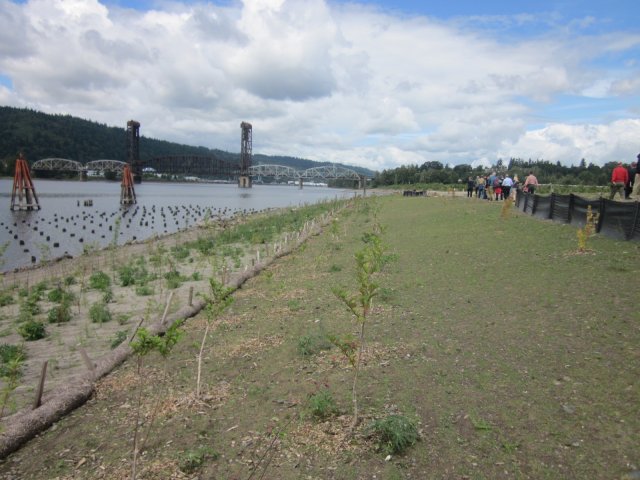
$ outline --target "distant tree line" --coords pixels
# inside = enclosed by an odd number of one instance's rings
[[[469,176],[475,177],[479,175],[488,174],[494,171],[500,174],[518,175],[521,180],[532,170],[541,184],[578,185],[605,185],[609,183],[612,171],[618,162],[610,162],[600,166],[588,163],[583,158],[577,166],[565,166],[558,162],[554,163],[546,160],[525,160],[518,158],[512,158],[506,163],[500,159],[489,168],[481,166],[476,167],[466,164],[457,165],[453,167],[446,166],[437,161],[426,162],[421,165],[411,165],[385,170],[375,174],[373,181],[373,186],[405,185],[438,183],[443,184],[454,184],[465,183]]]
[[[42,113],[34,110],[9,107],[0,107],[0,175],[13,175],[17,153],[23,151],[29,163],[45,158],[65,158],[83,162],[102,159],[126,160],[126,129],[115,127],[66,115]],[[176,155],[210,156],[228,162],[239,162],[239,154],[200,146],[196,147],[140,136],[140,159],[144,161],[156,157]],[[254,164],[277,164],[302,169],[332,164],[328,162],[319,162],[287,156],[269,156],[254,153]],[[374,175],[371,170],[355,167],[348,167],[367,175]],[[238,133],[238,147],[240,147],[240,133]]]

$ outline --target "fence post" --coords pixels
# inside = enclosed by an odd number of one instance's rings
[[[534,194],[533,195],[533,203],[531,211],[531,214],[534,215],[537,209],[538,199],[538,195]]]
[[[605,214],[605,201],[604,197],[601,196],[599,200],[599,208],[598,221],[596,227],[596,233],[600,233]]]
[[[627,240],[631,240],[634,236],[634,234],[640,218],[640,202],[636,202],[636,206],[635,211],[634,218]]]
[[[553,219],[554,215],[555,203],[556,199],[556,195],[555,193],[551,193],[550,198],[550,209],[548,218],[551,219]]]
[[[41,401],[44,388],[48,362],[47,359],[43,364],[39,381],[33,406],[34,410],[41,406]]]
[[[567,223],[571,224],[573,210],[574,208],[574,199],[575,197],[573,193],[569,194],[569,204],[567,218]]]

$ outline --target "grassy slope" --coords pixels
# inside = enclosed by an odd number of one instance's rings
[[[155,394],[164,398],[142,465],[142,478],[169,478],[200,448],[208,449],[200,471],[202,478],[250,478],[252,465],[260,465],[253,478],[282,478],[471,478],[619,478],[640,465],[636,438],[640,427],[638,397],[640,321],[635,293],[640,252],[639,244],[617,242],[604,238],[592,238],[593,255],[575,255],[575,228],[515,215],[503,221],[498,205],[466,199],[389,197],[380,199],[382,223],[388,226],[386,240],[397,257],[380,280],[383,289],[367,331],[369,358],[360,378],[360,399],[366,424],[373,418],[396,411],[418,420],[423,439],[404,455],[387,462],[361,431],[351,442],[341,443],[348,418],[342,416],[320,424],[311,421],[303,408],[308,395],[327,385],[345,414],[349,413],[351,372],[335,349],[305,359],[296,350],[300,337],[325,332],[344,333],[355,329],[331,292],[332,285],[353,286],[353,255],[363,231],[371,228],[371,217],[360,206],[341,216],[337,243],[328,231],[310,241],[304,249],[278,262],[235,294],[236,301],[209,338],[204,377],[209,396],[204,404],[189,402],[195,379],[195,357],[204,327],[202,317],[189,322],[186,335],[167,362],[168,381],[162,381],[164,363],[154,357],[146,363],[146,405],[152,406]],[[135,403],[135,367],[130,361],[103,384],[93,400],[0,465],[0,476],[25,478],[126,478],[129,472],[133,410]]]

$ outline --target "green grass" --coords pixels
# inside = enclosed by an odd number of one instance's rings
[[[195,385],[194,361],[203,335],[204,316],[185,322],[185,338],[177,344],[165,367],[155,354],[144,360],[154,376],[167,375],[166,389],[159,389],[152,375],[142,391],[147,405],[162,399],[163,409],[141,462],[143,468],[156,469],[156,478],[169,478],[192,461],[201,478],[249,478],[251,474],[286,480],[302,478],[622,478],[638,468],[637,433],[640,429],[637,398],[639,323],[636,294],[636,268],[618,269],[619,265],[640,265],[640,245],[596,236],[590,240],[591,254],[577,255],[576,227],[538,220],[515,212],[509,219],[500,218],[500,205],[459,198],[407,198],[397,197],[379,198],[379,221],[387,227],[384,237],[394,258],[375,279],[381,285],[367,323],[367,354],[358,382],[360,407],[363,421],[352,438],[339,443],[349,424],[352,370],[337,349],[319,349],[315,347],[316,330],[344,338],[354,335],[352,319],[331,291],[333,286],[354,285],[354,252],[361,248],[363,232],[371,231],[376,207],[358,201],[339,216],[341,249],[333,251],[330,231],[310,238],[305,248],[280,259],[234,294],[234,304],[213,324],[204,354],[202,374],[206,400],[190,403]],[[131,408],[138,396],[118,379],[135,378],[136,364],[130,360],[112,374],[119,388],[95,399],[23,448],[10,464],[0,465],[0,476],[10,473],[21,478],[53,478],[60,451],[74,452],[72,465],[91,454],[88,444],[99,445],[101,471],[88,461],[73,470],[77,478],[116,478],[130,456]],[[320,391],[328,391],[340,413],[316,422],[308,412],[308,398]],[[402,414],[414,428],[395,425],[386,441],[367,426]],[[384,460],[394,443],[407,446],[401,455]],[[197,454],[202,445],[212,446],[220,456]]]

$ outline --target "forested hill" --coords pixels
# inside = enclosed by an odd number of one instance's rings
[[[125,127],[111,127],[103,124],[66,115],[48,114],[32,110],[0,106],[0,174],[11,174],[17,152],[23,151],[30,162],[44,158],[54,157],[71,159],[83,162],[100,159],[125,160]],[[222,160],[237,162],[240,154],[220,150],[179,144],[141,136],[140,141],[140,156],[143,161],[154,157],[172,155],[193,155],[214,156]],[[288,166],[298,169],[303,169],[332,164],[285,156],[269,156],[254,153],[254,164],[276,164]],[[371,170],[346,165],[342,165],[369,176],[374,174]]]

